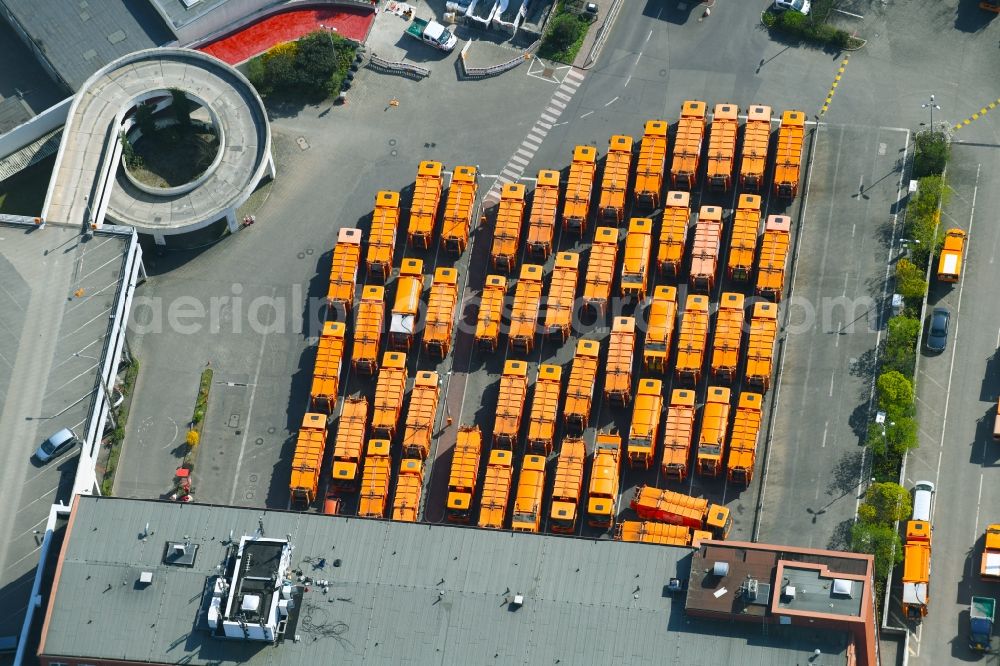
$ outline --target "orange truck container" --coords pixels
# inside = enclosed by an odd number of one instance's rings
[[[1000,582],[1000,524],[989,524],[985,530],[983,542],[983,551],[980,560],[980,577],[983,582]]]
[[[403,458],[426,459],[430,451],[440,392],[438,372],[422,371],[417,373],[411,393],[409,406],[403,435],[402,452]]]
[[[638,302],[643,302],[646,298],[652,242],[652,220],[648,218],[631,218],[625,241],[623,265],[621,279],[621,293],[623,298],[632,299]]]
[[[311,390],[311,401],[312,409],[328,414],[332,414],[336,406],[342,369],[345,344],[345,325],[340,322],[325,322],[318,344]]]
[[[415,184],[408,229],[408,242],[410,246],[425,250],[431,247],[442,190],[442,176],[443,166],[440,162],[432,161],[422,161],[419,165]]]
[[[689,278],[689,284],[692,291],[700,293],[709,293],[713,290],[718,270],[718,265],[721,248],[723,226],[722,217],[722,208],[717,206],[702,206],[699,215],[698,221],[696,225]]]
[[[524,456],[516,493],[511,523],[512,531],[537,533],[540,527],[545,477],[546,458],[542,456],[531,454]]]
[[[730,190],[735,165],[736,143],[739,124],[738,116],[739,110],[737,104],[721,103],[714,107],[713,120],[711,126],[707,159],[707,178],[709,189],[714,192],[724,192]]]
[[[774,346],[777,332],[777,305],[772,303],[760,302],[755,304],[750,324],[745,381],[747,385],[763,393],[769,389],[773,367]]]
[[[616,530],[615,539],[619,541],[684,547],[699,548],[702,540],[712,540],[711,532],[693,529],[685,526],[668,524],[651,521],[623,521]]]
[[[755,290],[758,295],[779,302],[782,296],[787,260],[790,244],[791,217],[771,214],[767,219],[762,241]]]
[[[468,244],[478,185],[478,173],[475,166],[458,166],[455,170],[448,193],[445,209],[441,241],[442,249],[452,255],[457,256],[463,253]]]
[[[333,455],[332,476],[332,485],[336,490],[351,492],[357,490],[360,480],[360,468],[364,445],[369,409],[369,403],[365,397],[346,399],[339,420]]]
[[[801,111],[786,110],[782,115],[778,136],[775,164],[774,191],[777,197],[785,199],[792,199],[797,195],[800,177],[803,145],[805,133],[805,113]]]
[[[424,461],[419,459],[407,458],[401,461],[393,502],[392,513],[392,520],[406,522],[417,522],[419,515],[424,476]]]
[[[729,422],[731,390],[724,387],[709,386],[703,412],[697,454],[697,471],[700,475],[716,477],[722,473]]]
[[[596,439],[588,491],[587,518],[588,526],[609,529],[613,526],[616,516],[616,507],[619,491],[621,448],[621,438],[616,431],[598,433]]]
[[[573,252],[561,252],[556,255],[554,268],[549,280],[549,290],[545,308],[544,331],[546,336],[563,344],[570,335],[572,325],[579,271],[579,253]]]
[[[674,150],[670,173],[672,187],[690,191],[696,187],[702,144],[706,127],[706,103],[699,101],[685,101],[682,105],[681,114],[675,139]]]
[[[760,224],[760,211],[761,199],[759,195],[741,194],[733,218],[733,228],[727,266],[730,279],[741,282],[750,281],[753,268]]]
[[[659,207],[664,178],[668,145],[668,122],[661,120],[650,120],[646,122],[636,167],[636,179],[634,189],[636,206],[641,209],[648,211]]]
[[[961,276],[961,271],[964,248],[967,236],[966,232],[959,228],[950,228],[945,233],[943,243],[939,253],[937,276],[938,280],[946,282],[958,282]]]
[[[700,379],[705,355],[709,326],[708,297],[703,295],[688,295],[685,310],[682,316],[680,332],[678,338],[678,350],[675,368],[675,374],[678,381],[690,386],[697,385]]]
[[[390,277],[394,260],[395,247],[400,214],[400,196],[398,192],[390,191],[379,191],[376,196],[366,258],[366,269],[368,280],[373,281],[384,282]]]
[[[391,314],[389,337],[389,347],[394,350],[408,352],[412,344],[420,309],[420,299],[424,284],[423,261],[419,259],[404,259],[401,265],[399,275],[396,281],[396,295]]]
[[[499,393],[496,406],[496,414],[493,435],[493,441],[494,447],[513,451],[518,440],[527,392],[528,383],[527,372],[527,365],[526,361],[508,360],[505,364],[500,380]]]
[[[363,287],[360,303],[357,311],[353,347],[351,358],[355,371],[362,375],[374,375],[378,369],[378,355],[384,324],[386,306],[384,296],[384,287],[371,285]]]
[[[762,395],[758,393],[746,392],[740,394],[735,416],[730,443],[730,450],[728,462],[728,475],[729,481],[747,486],[751,483],[754,471],[757,446],[762,416]]]
[[[710,532],[713,539],[724,540],[728,535],[732,525],[732,518],[729,510],[726,506],[712,504],[704,498],[697,498],[671,491],[644,486],[639,486],[635,491],[630,507],[643,519]]]
[[[513,271],[516,264],[526,201],[525,200],[526,189],[523,184],[507,183],[502,187],[491,251],[491,263],[494,270],[508,275]]]
[[[361,253],[361,230],[354,228],[341,228],[338,233],[338,240],[333,251],[327,299],[328,306],[338,313],[350,313],[354,298]]]
[[[527,241],[527,250],[529,255],[537,259],[547,259],[552,250],[559,201],[560,179],[560,172],[553,170],[539,170],[529,217],[529,227]]]
[[[613,135],[610,140],[603,174],[599,207],[601,219],[606,224],[620,224],[623,220],[627,187],[629,179],[631,166],[633,141],[632,137],[623,135]]]
[[[652,299],[649,306],[648,319],[643,349],[643,367],[645,371],[665,374],[667,370],[677,313],[676,292],[676,287],[670,286],[657,286],[654,290]]]
[[[667,194],[663,214],[657,254],[657,263],[661,276],[672,279],[678,278],[681,273],[687,239],[688,223],[690,215],[690,193],[682,191],[671,191]]]
[[[610,227],[597,227],[595,234],[595,238],[591,247],[584,287],[584,305],[595,310],[599,315],[603,316],[610,294],[614,275],[618,249],[618,229]]]
[[[631,399],[632,383],[632,369],[635,347],[635,317],[615,317],[613,321],[610,339],[608,358],[605,370],[604,396],[610,403],[626,406]]]
[[[474,339],[480,350],[492,353],[496,351],[499,340],[503,309],[507,286],[507,281],[505,277],[498,275],[488,275],[483,289],[479,307],[476,330]]]
[[[483,485],[478,526],[482,528],[499,529],[503,527],[512,479],[512,451],[494,449],[490,454]]]
[[[711,360],[711,370],[714,379],[730,383],[736,380],[736,374],[738,369],[744,319],[744,296],[738,293],[730,292],[724,292],[721,296],[716,322]]]
[[[364,462],[361,487],[359,498],[358,517],[385,518],[388,504],[388,498],[391,476],[390,441],[382,439],[373,439],[369,441]]]
[[[516,285],[511,313],[511,322],[508,338],[509,348],[525,355],[532,353],[534,344],[543,286],[543,267],[539,265],[527,264],[522,267],[519,279]]]
[[[371,425],[371,437],[378,439],[393,439],[397,430],[403,404],[407,377],[406,366],[406,356],[398,352],[386,352],[383,357],[382,366],[378,376],[373,404],[374,410]]]
[[[459,428],[453,453],[449,478],[448,493],[446,508],[446,518],[449,522],[468,523],[471,518],[472,500],[476,492],[482,446],[482,433],[477,426],[463,426]]]
[[[599,342],[594,340],[579,340],[569,379],[566,402],[564,408],[565,427],[570,435],[581,436],[588,425],[591,411],[594,388],[599,360]]]
[[[428,355],[443,359],[448,355],[451,347],[454,321],[458,295],[458,276],[457,269],[451,268],[439,267],[436,271],[429,295],[426,322],[423,337],[423,348]]]
[[[299,431],[292,463],[290,483],[290,494],[293,507],[304,510],[317,499],[318,486],[320,475],[320,467],[323,460],[327,434],[327,415],[318,413],[306,413]]]
[[[547,456],[553,448],[559,410],[562,368],[558,365],[542,363],[539,367],[532,400],[528,436],[526,446],[528,452]]]
[[[772,113],[771,107],[764,105],[751,105],[748,110],[747,119],[745,126],[742,150],[742,156],[739,176],[741,189],[753,192],[761,192],[765,175],[769,150]]]
[[[562,222],[564,230],[575,232],[582,236],[587,229],[590,202],[592,195],[596,169],[596,147],[581,145],[575,147],[567,183]]]
[[[562,533],[574,533],[581,505],[584,465],[586,458],[586,448],[583,440],[570,438],[563,441],[557,464],[550,511],[550,527],[553,532]]]
[[[668,409],[664,433],[664,449],[661,466],[662,472],[668,481],[683,482],[688,474],[688,467],[693,436],[696,410],[695,401],[695,394],[694,390],[676,389],[672,393]]]
[[[627,446],[628,461],[631,467],[647,469],[652,466],[655,458],[658,432],[662,415],[663,399],[663,384],[661,380],[643,379],[640,382],[633,410],[631,426]]]

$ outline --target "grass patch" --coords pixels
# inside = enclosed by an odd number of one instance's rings
[[[809,16],[792,10],[777,10],[772,6],[763,12],[762,21],[767,28],[786,34],[801,41],[825,47],[830,47],[841,50],[859,48],[863,42],[853,37],[847,32],[826,24],[826,19],[832,8],[832,0],[814,0]]]
[[[0,213],[13,215],[34,216],[40,216],[55,160],[54,156],[31,166],[8,179],[0,183]]]
[[[579,14],[567,10],[564,2],[559,2],[555,12],[551,19],[538,51],[538,56],[545,59],[571,64],[575,59],[583,43],[591,24],[588,20]]]
[[[101,482],[101,495],[106,496],[112,495],[115,475],[124,438],[125,430],[129,414],[130,401],[128,398],[132,393],[139,370],[139,361],[133,357],[132,363],[128,366],[122,383],[119,389],[126,399],[119,410],[116,419],[116,427],[107,439],[109,450],[104,472]]]

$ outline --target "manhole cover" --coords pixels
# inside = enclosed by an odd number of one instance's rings
[[[256,494],[252,491],[247,491],[245,494],[245,499],[248,500],[252,500]]]
[[[304,252],[299,252],[298,254],[297,252],[297,256],[299,259],[303,259],[306,256]]]
[[[249,474],[249,479],[251,483],[256,483],[258,479],[258,475],[256,474]]]
[[[309,145],[305,138],[300,136],[301,137],[296,138],[296,142],[302,151],[309,149]]]
[[[274,434],[275,430],[276,430],[275,427],[269,427],[267,430],[268,434]]]
[[[391,152],[390,150],[390,154],[392,157],[396,157],[398,155],[398,151],[394,149]]]
[[[259,446],[263,444],[264,443],[264,439],[262,438],[258,438],[255,440],[255,444]]]
[[[388,143],[390,146],[394,146],[397,144],[397,140],[395,139],[389,139]]]
[[[228,424],[230,425],[228,426],[233,428],[238,427],[239,421],[239,414],[234,414],[230,416]]]
[[[306,255],[312,255],[314,252],[314,250],[310,248],[310,249],[305,250]]]

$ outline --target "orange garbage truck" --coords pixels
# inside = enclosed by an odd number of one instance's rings
[[[493,435],[493,444],[495,448],[514,450],[518,440],[527,392],[528,382],[526,361],[508,360],[505,364],[500,380],[499,393],[496,406],[496,414]]]
[[[687,240],[688,222],[690,215],[690,193],[682,191],[671,191],[667,194],[663,214],[657,254],[657,263],[661,277],[672,279],[676,279],[680,277]]]
[[[506,274],[510,274],[516,265],[524,213],[526,188],[523,184],[507,183],[502,187],[491,251],[491,263],[493,270]]]
[[[328,307],[337,313],[338,318],[342,312],[345,318],[352,308],[361,252],[361,230],[354,228],[341,228],[338,233],[338,241],[333,251],[327,299]]]
[[[735,165],[736,143],[739,124],[738,116],[739,112],[738,106],[734,104],[723,103],[715,105],[710,132],[707,160],[707,179],[710,190],[714,192],[724,192],[730,189]]]
[[[376,198],[369,238],[366,260],[366,269],[368,280],[384,283],[390,277],[394,260],[395,247],[400,214],[400,196],[398,192],[392,191],[378,191]]]
[[[609,227],[598,227],[595,234],[595,238],[591,247],[584,287],[583,301],[585,306],[597,312],[599,316],[604,316],[613,281],[618,249],[618,229]]]
[[[429,295],[425,329],[423,336],[423,348],[428,355],[441,359],[447,356],[451,348],[458,293],[458,274],[455,268],[438,267],[436,271]]]
[[[708,297],[703,295],[688,295],[685,310],[682,316],[680,332],[678,339],[678,352],[675,367],[675,374],[678,382],[687,386],[696,386],[700,380],[705,355],[709,326]]]
[[[382,439],[371,439],[368,444],[364,462],[361,487],[359,498],[358,517],[385,518],[388,505],[388,499],[391,477],[390,441]]]
[[[384,296],[384,287],[371,285],[363,287],[360,303],[357,311],[353,347],[351,356],[354,369],[360,375],[372,376],[378,371],[378,355],[384,324],[386,306]]]
[[[632,369],[635,346],[635,317],[615,317],[612,324],[607,364],[605,368],[604,396],[610,402],[624,407],[630,402],[632,391]]]
[[[554,364],[540,364],[532,400],[528,436],[526,446],[528,452],[547,456],[553,449],[560,403],[562,367]]]
[[[757,193],[762,192],[769,152],[772,112],[771,107],[764,105],[755,105],[749,107],[745,126],[740,171],[740,185],[742,190]]]
[[[734,281],[745,282],[750,280],[753,268],[760,224],[760,211],[761,199],[759,195],[741,194],[733,218],[733,228],[727,265],[729,278]]]
[[[697,471],[700,475],[716,477],[722,473],[723,461],[725,456],[729,423],[731,390],[724,387],[709,386],[702,417],[697,453]]]
[[[786,110],[782,115],[779,131],[776,152],[774,180],[773,178],[775,196],[781,199],[793,199],[797,196],[801,172],[802,160],[802,152],[805,134],[805,113],[801,111]]]
[[[613,135],[610,140],[602,181],[599,209],[603,223],[614,225],[621,224],[623,220],[627,187],[629,179],[631,166],[633,141],[632,137],[623,135]]]
[[[311,408],[329,415],[334,412],[337,401],[341,376],[345,343],[345,325],[340,322],[325,322],[319,339],[311,389]]]
[[[406,366],[406,356],[398,352],[387,352],[383,357],[382,365],[377,380],[373,406],[374,410],[371,425],[371,436],[376,439],[392,440],[396,433],[403,404],[407,377]]]
[[[323,459],[327,435],[327,415],[318,413],[306,413],[298,433],[295,451],[293,457],[290,484],[290,495],[293,508],[301,510],[308,508],[317,498],[320,469]]]
[[[414,458],[425,461],[429,455],[440,393],[438,372],[422,371],[417,373],[411,393],[409,406],[405,423],[402,446],[402,458]]]
[[[420,309],[420,299],[424,285],[423,261],[418,259],[404,259],[396,283],[396,295],[390,318],[389,345],[391,350],[407,352],[411,347],[416,330]]]
[[[407,238],[410,246],[422,250],[427,250],[431,247],[442,191],[442,176],[443,166],[440,162],[432,161],[421,161],[418,168],[410,214]]]
[[[465,425],[459,428],[451,462],[446,509],[446,518],[449,522],[468,523],[471,519],[472,500],[476,493],[482,444],[482,433],[478,427]]]
[[[529,217],[529,226],[527,242],[527,250],[529,255],[536,259],[546,260],[552,251],[556,220],[558,210],[560,183],[560,172],[553,170],[539,170]]]
[[[771,214],[767,219],[761,245],[761,250],[758,266],[757,278],[755,291],[757,295],[779,302],[782,296],[786,270],[786,266],[790,245],[790,239],[791,217]]]
[[[549,280],[549,290],[545,308],[545,313],[543,329],[547,337],[560,343],[564,344],[570,334],[572,325],[579,271],[579,253],[573,252],[561,252],[556,255],[554,268]]]
[[[674,145],[674,152],[670,170],[671,182],[671,187],[690,191],[696,187],[703,139],[706,126],[706,103],[699,101],[687,101],[683,102]]]
[[[663,384],[661,380],[643,378],[640,382],[633,410],[632,420],[627,447],[628,460],[631,467],[646,469],[651,467],[655,458],[659,427],[662,415],[663,399]]]
[[[332,485],[337,491],[352,492],[357,490],[360,480],[360,469],[368,418],[369,404],[365,397],[345,399],[339,421],[333,454],[332,477]]]
[[[507,281],[505,277],[500,275],[488,275],[481,296],[474,339],[479,349],[485,352],[492,353],[497,350],[499,340],[503,309],[507,286]]]
[[[993,523],[987,526],[984,536],[983,549],[980,564],[980,577],[983,582],[1000,582],[1000,524]]]
[[[529,454],[523,458],[515,499],[511,523],[512,531],[538,533],[541,523],[543,495],[545,484],[546,458],[542,456]]]
[[[689,279],[690,290],[699,293],[711,293],[714,287],[718,269],[718,264],[721,248],[723,224],[722,219],[722,208],[717,206],[702,206],[696,226],[693,246]]]
[[[457,166],[451,182],[446,202],[441,240],[441,246],[444,251],[454,256],[458,256],[463,253],[468,244],[478,185],[478,173],[475,166]]]
[[[550,515],[551,531],[559,533],[574,533],[581,505],[584,465],[586,458],[586,448],[582,439],[567,438],[563,443],[559,454],[553,488]]]
[[[568,385],[566,402],[564,408],[565,427],[571,436],[581,436],[588,425],[591,411],[594,388],[599,360],[599,342],[594,340],[579,340],[573,361]]]
[[[401,460],[392,507],[392,520],[406,522],[417,522],[419,515],[422,495],[424,476],[424,461],[419,459],[408,458]]]
[[[503,527],[510,491],[512,479],[512,452],[500,449],[494,449],[490,454],[483,485],[478,524],[479,528],[499,529]]]
[[[696,409],[694,390],[676,389],[672,392],[667,413],[664,435],[664,450],[661,466],[662,471],[667,481],[683,482],[688,474],[690,454],[693,438]]]
[[[967,235],[962,229],[956,228],[947,229],[940,252],[937,273],[938,280],[946,282],[958,282],[960,278],[965,244]]]
[[[670,286],[657,286],[654,290],[648,311],[648,319],[643,349],[643,366],[645,371],[665,374],[667,370],[677,313],[676,287]]]
[[[644,520],[688,527],[692,529],[710,532],[713,539],[722,540],[727,538],[732,525],[731,513],[727,507],[714,504],[703,498],[698,498],[667,490],[663,490],[647,486],[639,486],[635,491],[630,507]]]
[[[563,230],[573,232],[581,236],[586,232],[588,222],[590,201],[592,196],[596,166],[596,149],[592,146],[581,145],[574,147],[573,158],[567,183],[563,214]]]
[[[668,123],[663,120],[648,120],[645,125],[636,167],[636,179],[634,189],[636,205],[642,210],[649,211],[658,208],[663,187],[668,146]]]
[[[616,530],[615,539],[619,541],[695,548],[699,548],[702,541],[712,539],[711,533],[706,531],[693,529],[685,526],[668,524],[652,521],[623,521]]]
[[[596,439],[588,491],[587,518],[588,526],[610,529],[614,524],[617,513],[616,505],[619,491],[621,459],[621,436],[613,430],[608,432],[598,432]]]
[[[514,298],[511,314],[511,322],[508,337],[509,350],[525,355],[530,354],[533,350],[541,301],[543,285],[543,266],[533,264],[527,264],[522,266],[521,273],[515,288]]]
[[[777,328],[777,305],[772,303],[758,302],[754,306],[750,324],[745,379],[746,385],[764,394],[769,389],[773,370],[773,359]]]
[[[711,363],[712,376],[715,380],[730,383],[735,381],[739,363],[741,343],[744,321],[744,295],[733,292],[725,292],[721,295],[714,336]]]
[[[733,425],[728,463],[728,475],[729,481],[747,486],[752,482],[755,465],[757,447],[762,415],[762,394],[750,392],[744,392],[740,394]]]
[[[621,294],[624,299],[628,299],[638,302],[644,302],[646,297],[652,244],[652,220],[648,218],[631,218],[625,241],[623,264],[621,279]]]

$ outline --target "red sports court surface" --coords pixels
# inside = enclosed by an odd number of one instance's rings
[[[241,63],[261,53],[278,44],[294,40],[315,31],[333,27],[340,36],[362,42],[375,16],[374,12],[358,8],[322,8],[293,10],[270,16],[250,25],[239,31],[203,46],[198,49],[233,65]]]

